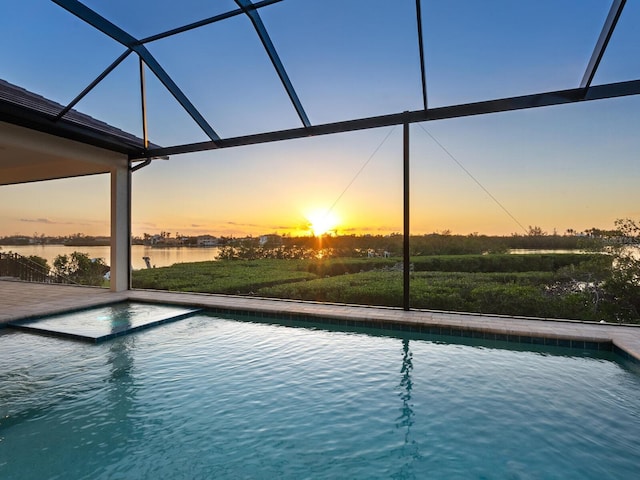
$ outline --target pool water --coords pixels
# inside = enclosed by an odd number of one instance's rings
[[[100,307],[80,310],[75,312],[53,315],[42,318],[11,322],[10,326],[35,333],[41,333],[67,337],[96,343],[171,321],[180,320],[202,309],[177,306],[130,302],[121,302]]]
[[[618,363],[583,351],[554,349],[546,352],[501,349],[489,344],[453,344],[414,335],[392,337],[361,333],[283,326],[200,314],[96,345],[6,330],[0,336],[0,479],[111,479],[126,478],[199,479],[288,478],[295,479],[376,478],[579,479],[634,478],[640,470],[640,375]]]

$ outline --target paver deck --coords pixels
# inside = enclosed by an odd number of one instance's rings
[[[238,311],[276,317],[300,317],[332,319],[344,323],[385,328],[391,326],[396,329],[522,342],[566,346],[582,345],[591,346],[601,344],[613,345],[614,350],[640,363],[640,326],[630,325],[604,324],[566,320],[523,318],[475,314],[416,310],[407,311],[391,308],[331,304],[234,296],[142,290],[115,293],[105,289],[87,287],[39,284],[0,280],[0,324],[23,319],[85,308],[125,300],[132,300],[194,306],[220,311]]]
[[[0,324],[14,320],[65,312],[65,311],[85,308],[114,302],[127,299],[127,294],[114,293],[102,288],[32,283],[15,281],[0,280]]]

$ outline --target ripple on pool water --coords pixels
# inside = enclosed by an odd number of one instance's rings
[[[0,477],[5,478],[415,478],[630,478],[637,473],[640,444],[637,434],[640,429],[640,382],[637,375],[603,358],[536,353],[430,341],[414,337],[398,338],[236,321],[198,314],[190,318],[96,346],[13,332],[0,334],[0,409]]]

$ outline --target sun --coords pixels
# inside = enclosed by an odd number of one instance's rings
[[[309,223],[309,228],[314,236],[320,236],[332,232],[334,232],[339,223],[339,219],[333,212],[329,211],[316,210],[305,215],[307,220]]]

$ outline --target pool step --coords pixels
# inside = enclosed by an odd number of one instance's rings
[[[31,333],[74,339],[94,343],[98,343],[121,336],[126,335],[163,324],[180,320],[200,312],[202,308],[192,308],[136,302],[118,302],[120,303],[49,316],[26,320],[9,322],[8,327]]]

